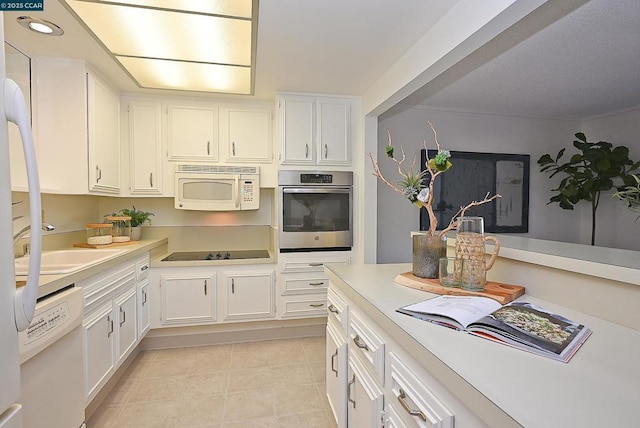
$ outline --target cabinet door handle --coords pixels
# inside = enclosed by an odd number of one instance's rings
[[[353,340],[357,347],[365,350],[368,351],[370,350],[367,344],[363,342],[359,335],[356,335],[353,339]]]
[[[235,292],[235,282],[233,278],[231,280],[231,286],[232,294],[236,293]]]
[[[147,294],[143,289],[142,292],[143,298],[142,305],[144,306],[147,302]]]
[[[235,142],[232,142],[232,154],[234,157],[236,153],[235,148]]]
[[[121,319],[120,324],[119,322],[120,327],[122,327],[126,321],[126,312],[122,307],[118,308],[120,309]]]
[[[308,284],[311,286],[321,286],[325,283],[323,282],[313,282]]]
[[[107,316],[108,332],[108,336],[109,338],[114,331],[114,329],[113,320],[112,320],[110,315]]]
[[[326,143],[324,146],[325,150],[325,154],[324,158],[327,159],[328,157],[328,146]]]
[[[322,303],[319,303],[315,304],[311,304],[308,306],[315,308],[319,308],[324,306],[324,304]]]
[[[335,368],[334,363],[335,359],[338,355],[338,351],[337,348],[335,352],[331,357],[331,369],[335,374],[336,377],[338,377],[338,370]]]
[[[207,141],[207,155],[210,155],[210,141]]]
[[[308,143],[306,144],[305,145],[305,158],[308,158],[309,156],[309,147]]]
[[[150,176],[150,187],[153,187],[153,174],[151,171]]]
[[[356,402],[355,400],[351,398],[351,386],[356,383],[355,382],[356,380],[355,375],[354,373],[352,380],[348,382],[347,391],[348,402],[352,403],[354,410],[356,407]]]
[[[397,397],[398,400],[404,409],[412,416],[417,416],[426,423],[427,420],[426,416],[422,411],[418,410],[412,409],[406,401],[406,395],[402,387],[399,391],[399,395]]]
[[[207,280],[204,280],[204,294],[206,297],[207,293]]]
[[[333,313],[338,314],[341,312],[332,304],[328,306],[328,310]]]
[[[101,170],[97,164],[96,167],[96,183],[98,183],[100,181],[101,177]]]

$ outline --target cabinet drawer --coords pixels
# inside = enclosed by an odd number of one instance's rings
[[[318,293],[327,289],[328,285],[328,279],[320,275],[317,276],[305,278],[295,277],[283,277],[284,288],[282,292],[283,295],[298,294],[309,294]]]
[[[319,255],[315,257],[295,258],[288,258],[281,261],[280,266],[280,271],[285,274],[290,273],[322,273],[324,270],[324,264],[331,263],[348,264],[349,259],[349,255],[342,254],[340,255]]]
[[[378,334],[375,333],[373,323],[367,320],[358,313],[354,311],[350,311],[349,316],[349,345],[350,349],[354,349],[355,354],[361,355],[371,371],[376,374],[381,385],[384,385],[385,344]]]
[[[322,295],[292,296],[282,297],[280,306],[281,318],[292,318],[315,317],[326,316],[327,312],[327,302],[326,297],[323,293]]]
[[[389,352],[389,358],[391,391],[396,398],[389,402],[395,409],[398,418],[404,419],[404,425],[398,426],[441,428],[454,428],[454,416],[424,383],[417,378],[414,373],[394,352]]]
[[[337,324],[341,326],[343,334],[348,331],[349,323],[349,310],[348,306],[344,300],[332,289],[328,289],[327,300],[328,317],[334,320]]]
[[[148,256],[143,258],[136,261],[136,282],[140,282],[148,278],[149,274],[150,262]]]

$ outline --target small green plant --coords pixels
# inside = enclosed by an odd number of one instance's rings
[[[559,163],[565,152],[565,148],[561,149],[553,159],[548,153],[540,157],[537,162],[540,166],[541,172],[549,172],[551,178],[558,174],[564,175],[558,186],[552,189],[556,194],[550,198],[548,204],[557,203],[564,209],[573,210],[575,205],[584,200],[591,203],[592,220],[591,245],[595,245],[596,219],[596,213],[600,200],[601,193],[612,189],[616,186],[630,186],[634,184],[633,175],[629,173],[640,168],[640,162],[634,163],[629,157],[629,149],[624,146],[613,147],[610,143],[602,141],[595,143],[588,142],[585,133],[575,133],[576,140],[572,142],[578,153],[573,154],[567,163]]]
[[[143,225],[147,220],[150,226],[151,224],[151,216],[154,216],[154,213],[144,211],[136,209],[136,207],[132,205],[132,209],[122,209],[116,214],[118,215],[131,217],[131,226],[135,227]],[[117,215],[115,214],[109,214],[112,215]]]
[[[624,186],[619,187],[617,192],[611,196],[613,197],[622,200],[625,204],[628,209],[634,212],[640,212],[640,175],[632,175],[633,179],[635,180],[635,184]],[[639,215],[636,220],[640,219]]]

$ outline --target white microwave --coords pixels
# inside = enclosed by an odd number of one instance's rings
[[[259,209],[259,195],[260,191],[259,176],[259,167],[218,166],[201,164],[177,164],[175,172],[175,188],[174,205],[176,209],[208,211],[221,211],[254,210]]]

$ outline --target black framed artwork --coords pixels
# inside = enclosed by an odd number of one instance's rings
[[[485,233],[528,233],[530,156],[521,154],[484,153],[457,151],[451,151],[451,168],[437,177],[434,186],[434,213],[437,217],[439,230],[447,226],[459,209],[473,201],[482,200],[489,191],[491,195],[499,193],[503,196],[491,202],[472,208],[465,213],[469,216],[480,216],[484,218]],[[420,230],[429,230],[429,218],[425,208],[420,209]],[[426,164],[426,149],[421,149],[421,166]],[[429,150],[429,158],[435,157],[437,150]],[[426,173],[425,184],[428,185],[431,177]]]

